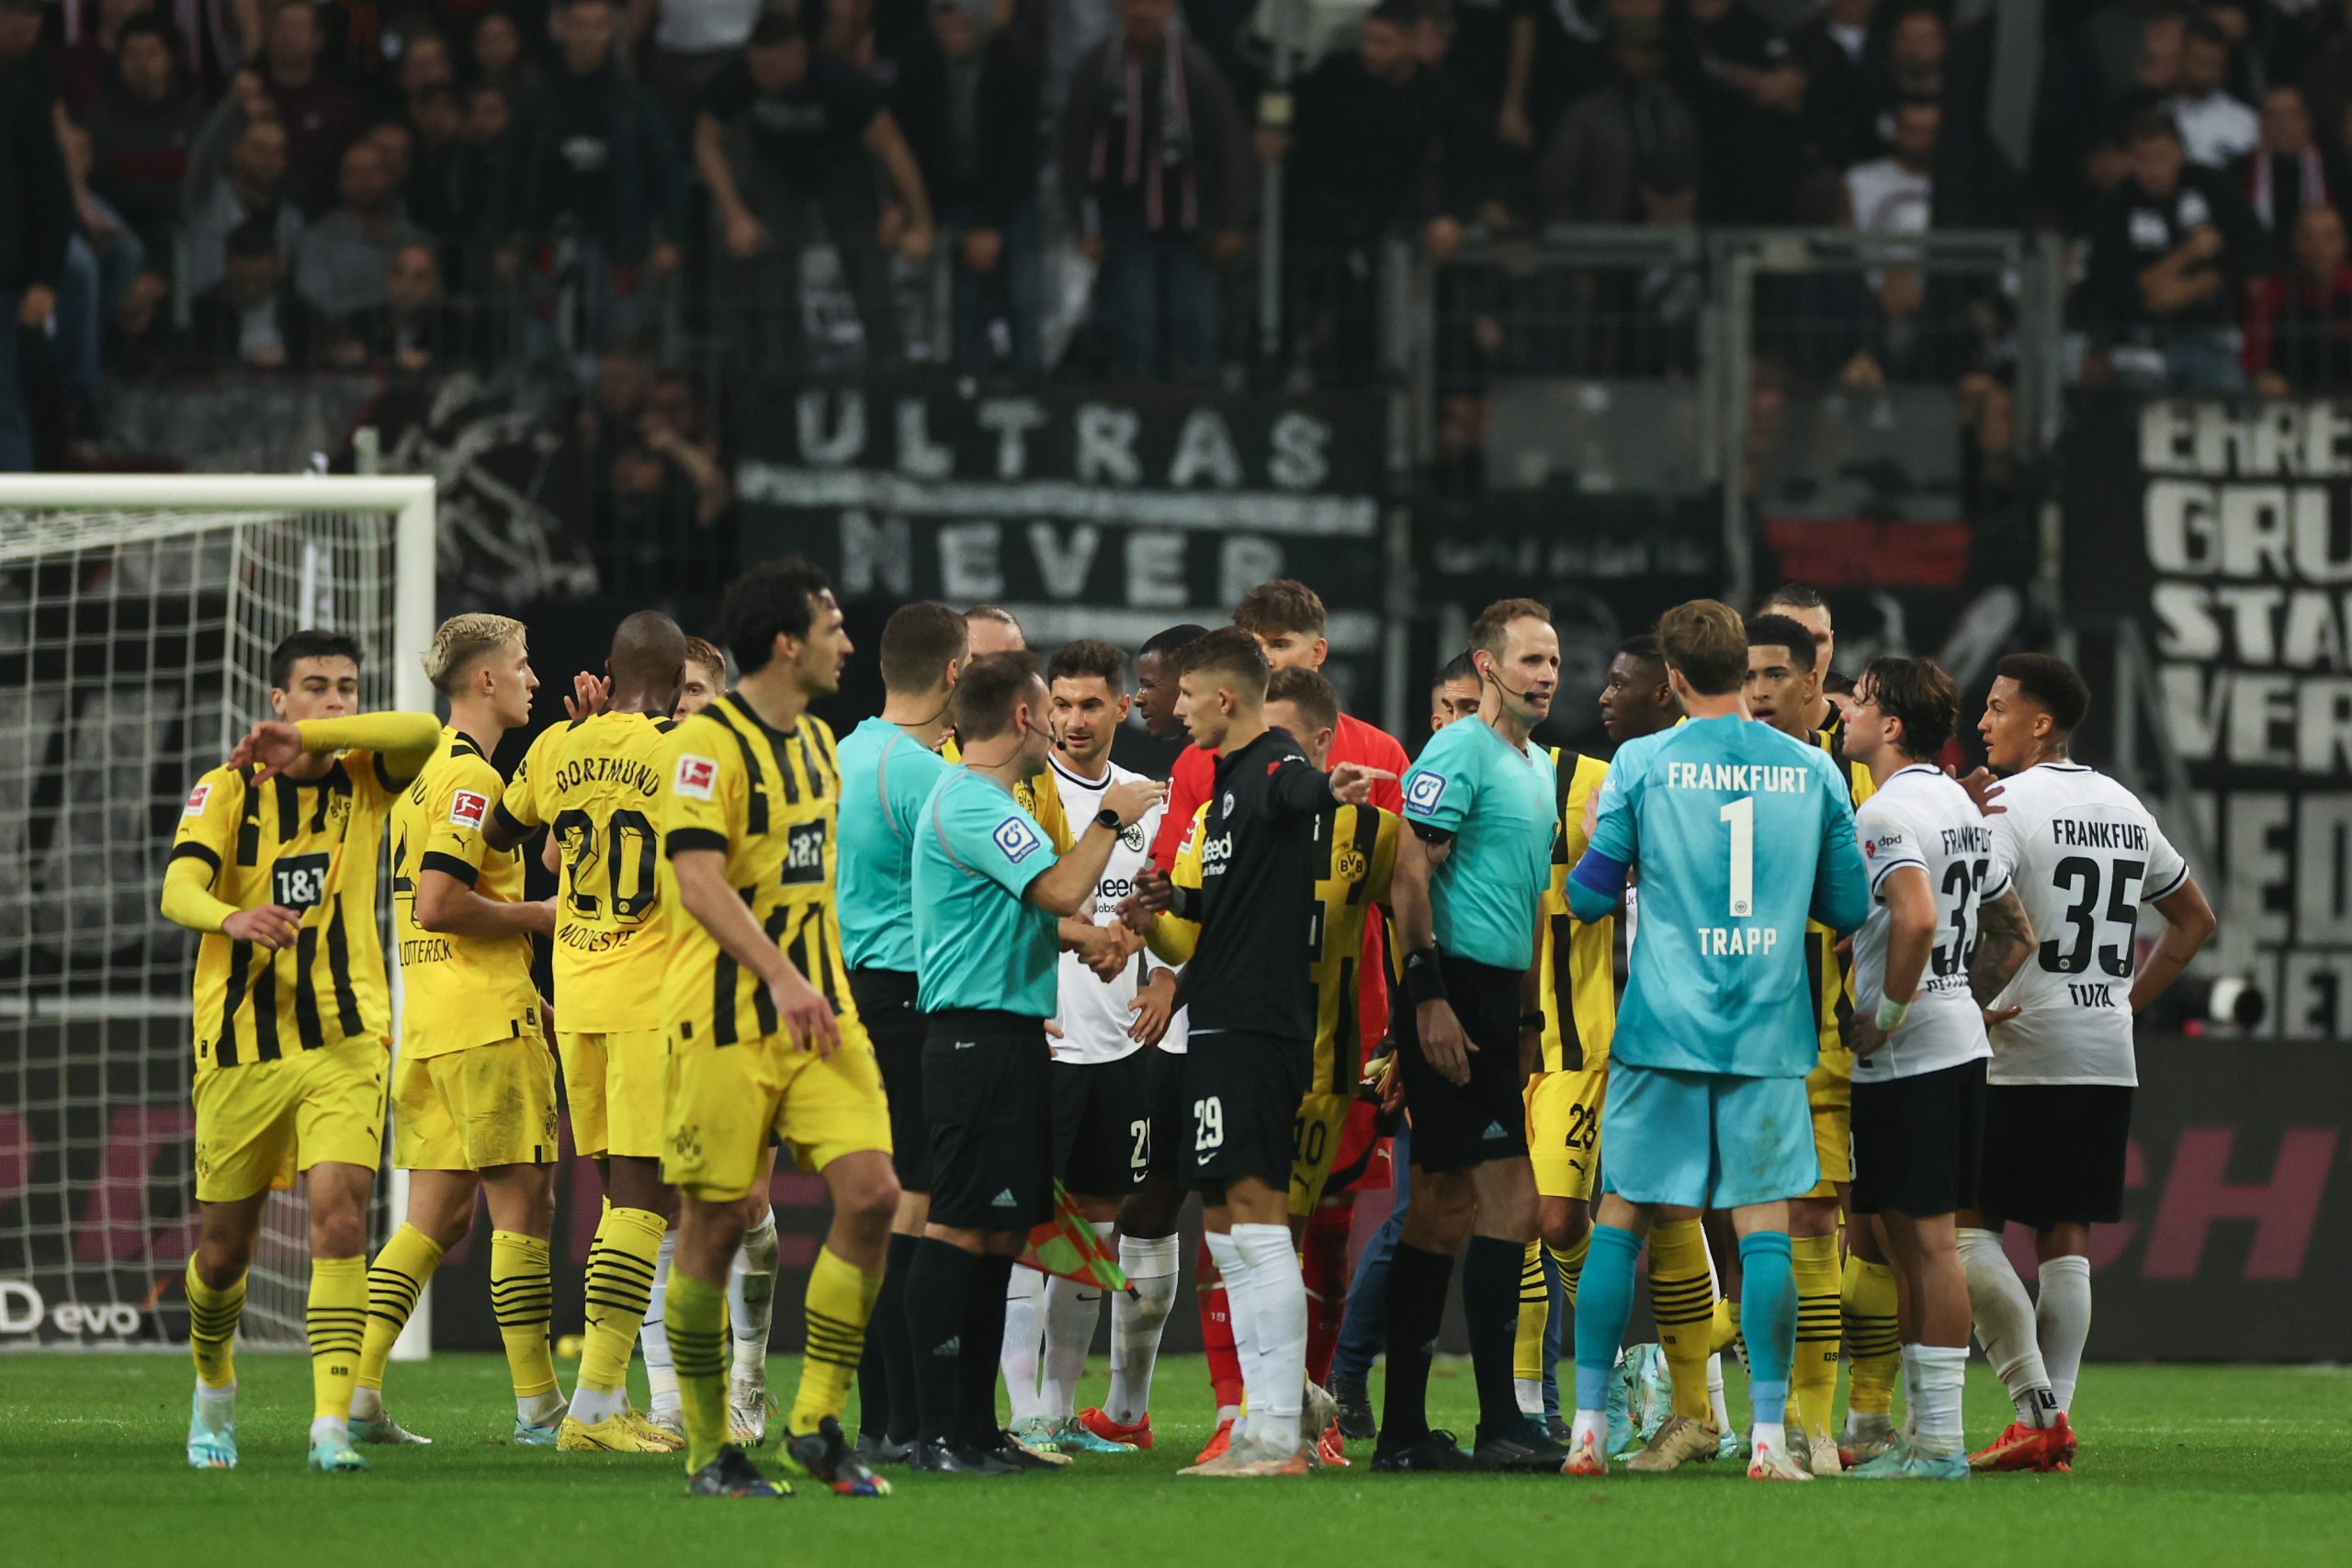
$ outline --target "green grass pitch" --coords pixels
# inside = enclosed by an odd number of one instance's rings
[[[1777,1568],[1935,1564],[2343,1563],[2352,1524],[2352,1371],[2094,1365],[2077,1401],[2084,1449],[2075,1475],[1985,1477],[1951,1485],[1757,1485],[1722,1463],[1664,1478],[1376,1478],[1361,1446],[1355,1467],[1258,1484],[1177,1479],[1207,1431],[1206,1383],[1197,1357],[1164,1362],[1156,1391],[1160,1447],[1148,1454],[1080,1459],[1070,1472],[993,1480],[902,1476],[892,1497],[854,1502],[810,1490],[769,1506],[686,1499],[673,1461],[512,1449],[504,1363],[495,1357],[453,1356],[393,1368],[390,1405],[405,1423],[439,1439],[430,1450],[370,1450],[371,1474],[328,1479],[301,1469],[309,1396],[307,1363],[297,1356],[241,1355],[243,1468],[232,1474],[188,1472],[182,1456],[191,1370],[177,1357],[0,1357],[0,1543],[23,1568],[146,1567],[636,1568],[639,1564],[769,1563],[895,1568],[1092,1562],[1114,1568],[1266,1562],[1323,1568],[1487,1564],[1763,1563]],[[1438,1422],[1468,1432],[1472,1400],[1465,1368],[1442,1364],[1431,1394]],[[1971,1439],[1983,1441],[2007,1418],[1999,1386],[1979,1367],[1969,1386]],[[788,1393],[795,1365],[778,1357],[771,1386]],[[1101,1396],[1098,1358],[1083,1397]]]

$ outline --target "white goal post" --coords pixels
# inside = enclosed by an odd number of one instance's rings
[[[126,1348],[169,1343],[182,1310],[179,1280],[194,1235],[190,1018],[195,942],[156,912],[172,827],[189,784],[267,712],[268,653],[286,634],[307,626],[353,634],[362,643],[362,705],[435,711],[421,660],[435,630],[435,506],[430,478],[199,475],[0,476],[0,862],[10,868],[0,883],[0,1348]],[[308,1224],[298,1190],[268,1203],[240,1337],[250,1347],[302,1345]],[[421,1356],[429,1341],[429,1313],[421,1303],[397,1354]],[[378,1215],[405,1207],[399,1173],[379,1194]],[[389,963],[396,1015],[401,981]]]

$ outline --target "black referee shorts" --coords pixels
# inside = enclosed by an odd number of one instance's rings
[[[1440,959],[1449,1000],[1468,1041],[1478,1048],[1469,1055],[1469,1082],[1457,1086],[1441,1076],[1419,1049],[1418,1011],[1409,998],[1400,997],[1392,1025],[1398,1041],[1397,1058],[1412,1127],[1412,1164],[1429,1172],[1462,1171],[1490,1160],[1528,1157],[1519,1043],[1522,972],[1453,958]]]
[[[1042,1020],[986,1010],[951,1010],[928,1016],[922,1064],[922,1090],[930,1154],[931,1220],[959,1230],[1026,1231],[1053,1215],[1051,1056]]]
[[[1151,1134],[1148,1049],[1139,1048],[1116,1060],[1091,1062],[1056,1060],[1052,1063],[1054,1168],[1069,1193],[1119,1199],[1141,1184],[1148,1173]]]
[[[1288,1192],[1293,1161],[1293,1126],[1312,1073],[1313,1042],[1245,1031],[1192,1032],[1184,1059],[1188,1123],[1182,1130],[1183,1178],[1186,1187],[1217,1201],[1230,1182],[1254,1177],[1277,1191]]]
[[[1986,1061],[1981,1058],[1935,1071],[1882,1081],[1855,1080],[1851,1087],[1851,1131],[1854,1162],[1851,1199],[1854,1211],[1862,1213],[1896,1213],[1923,1219],[1976,1207],[1983,1137]]]
[[[854,1001],[874,1045],[888,1100],[896,1176],[904,1190],[926,1193],[930,1188],[930,1145],[922,1093],[922,1056],[925,1033],[924,1018],[916,1006],[917,976],[910,973],[876,969],[854,969],[848,975]]]
[[[2126,1085],[1991,1085],[1986,1089],[1982,1163],[1976,1208],[1990,1221],[2016,1221],[2044,1231],[2062,1224],[2111,1223],[2121,1219],[2123,1186],[2133,1089]]]

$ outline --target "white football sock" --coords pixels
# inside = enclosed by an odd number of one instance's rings
[[[1134,1295],[1120,1292],[1114,1297],[1110,1392],[1104,1408],[1113,1419],[1127,1425],[1142,1421],[1148,1412],[1150,1390],[1159,1343],[1177,1294],[1181,1255],[1179,1236],[1158,1238],[1122,1237],[1119,1253],[1121,1266],[1136,1291]]]
[[[746,1232],[730,1264],[728,1285],[730,1332],[733,1343],[732,1375],[736,1380],[764,1382],[779,1254],[774,1211],[769,1208],[758,1224]]]
[[[1247,1440],[1259,1426],[1265,1408],[1261,1391],[1257,1386],[1256,1337],[1252,1302],[1246,1288],[1247,1263],[1233,1234],[1208,1232],[1204,1237],[1226,1290],[1228,1321],[1234,1338],[1237,1361],[1244,1381],[1246,1413],[1237,1416],[1229,1441],[1236,1447]]]
[[[1301,1264],[1287,1224],[1236,1224],[1231,1234],[1246,1265],[1257,1375],[1244,1378],[1251,1411],[1253,1438],[1275,1455],[1297,1452],[1306,1366],[1307,1308]]]
[[[651,1414],[667,1415],[682,1411],[682,1398],[666,1333],[664,1315],[667,1285],[675,1255],[679,1227],[673,1225],[666,1227],[661,1239],[648,1309],[638,1337],[647,1371]]]
[[[594,1426],[626,1410],[628,1397],[625,1388],[604,1393],[584,1386],[575,1387],[570,1408],[571,1415],[584,1426]]]
[[[563,1414],[568,1406],[560,1388],[526,1398],[518,1397],[514,1402],[518,1422],[527,1426],[545,1426],[550,1424]]]
[[[1045,1326],[1044,1308],[1046,1277],[1035,1269],[1015,1264],[1009,1282],[1004,1337],[1001,1350],[1001,1369],[1009,1392],[1010,1424],[1015,1427],[1042,1414],[1039,1376]]]
[[[330,1416],[317,1416],[310,1425],[309,1438],[312,1446],[329,1440],[348,1443],[348,1424],[345,1418]]]
[[[1580,1448],[1589,1438],[1595,1451],[1605,1455],[1607,1445],[1608,1420],[1606,1411],[1579,1409],[1574,1412],[1570,1440],[1571,1448]]]
[[[373,1421],[381,1417],[383,1406],[381,1390],[356,1384],[354,1389],[350,1413],[350,1419]],[[199,1382],[199,1390],[208,1395],[217,1395],[229,1401],[232,1410],[233,1406],[234,1384],[223,1390],[204,1390]]]
[[[1958,1249],[1968,1288],[1976,1337],[2016,1406],[2019,1422],[2038,1427],[2050,1425],[2054,1404],[2038,1338],[2033,1305],[1995,1232],[1973,1228],[1958,1230]]]
[[[1098,1287],[1055,1276],[1047,1280],[1044,1301],[1044,1341],[1041,1402],[1045,1416],[1058,1422],[1075,1415],[1078,1388],[1083,1378],[1086,1359],[1099,1325],[1103,1292]],[[1115,1229],[1115,1222],[1092,1222],[1096,1236],[1107,1245]]]
[[[1787,1447],[1784,1423],[1756,1422],[1751,1427],[1749,1435],[1753,1449],[1757,1450],[1776,1450],[1785,1453]]]
[[[1711,1354],[1707,1363],[1708,1395],[1712,1421],[1719,1433],[1732,1430],[1727,1403],[1723,1357],[1720,1353]]]
[[[2049,1377],[2052,1394],[2059,1411],[2069,1411],[2079,1376],[2092,1317],[2091,1285],[2087,1258],[2071,1255],[2053,1258],[2041,1265],[2036,1315],[2037,1336]]]
[[[208,1387],[199,1380],[196,1382],[197,1409],[209,1430],[219,1432],[234,1421],[237,1386],[233,1378],[228,1384],[219,1387]],[[379,1390],[354,1388],[354,1409],[358,1405],[358,1395],[363,1393],[375,1397],[377,1409],[367,1412],[363,1418],[372,1419],[380,1407],[380,1395]]]
[[[1541,1380],[1514,1378],[1514,1399],[1520,1414],[1541,1420],[1544,1414],[1543,1385]]]
[[[1967,1348],[1917,1345],[1903,1347],[1910,1398],[1909,1440],[1925,1452],[1939,1455],[1958,1454],[1963,1447],[1962,1401],[1968,1354]]]

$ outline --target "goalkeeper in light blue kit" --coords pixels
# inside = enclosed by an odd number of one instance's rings
[[[1815,1185],[1818,1168],[1804,1085],[1819,1049],[1808,992],[1805,926],[1810,916],[1843,932],[1858,929],[1869,911],[1868,882],[1846,785],[1829,755],[1748,718],[1741,693],[1747,658],[1745,628],[1736,612],[1714,601],[1693,601],[1668,612],[1657,628],[1671,686],[1690,722],[1622,747],[1603,785],[1589,849],[1568,879],[1573,914],[1589,923],[1614,912],[1635,885],[1630,978],[1619,1016],[1601,1134],[1600,1198],[1576,1322],[1577,1410],[1565,1475],[1605,1473],[1606,1386],[1631,1311],[1635,1259],[1652,1218],[1694,1217],[1702,1207],[1730,1211],[1741,1242],[1742,1309],[1754,1406],[1752,1479],[1811,1479],[1782,1429],[1797,1318],[1786,1201]]]

